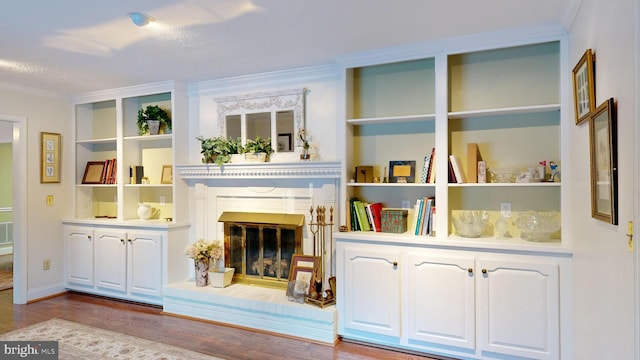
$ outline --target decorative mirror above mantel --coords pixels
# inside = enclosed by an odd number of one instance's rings
[[[243,146],[249,138],[255,140],[258,136],[263,139],[271,138],[272,146],[277,153],[294,152],[296,148],[302,145],[297,133],[299,129],[304,129],[304,102],[305,88],[301,88],[270,92],[263,92],[238,96],[219,97],[214,99],[218,105],[218,127],[219,133],[227,138],[241,138]]]

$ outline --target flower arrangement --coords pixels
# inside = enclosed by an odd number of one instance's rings
[[[309,150],[310,148],[309,139],[304,128],[300,128],[298,131],[298,136],[301,141],[302,141],[303,153],[299,155],[301,160],[309,160],[310,158]]]
[[[298,135],[303,144],[303,149],[306,151],[304,152],[308,152],[310,145],[308,139],[306,135],[306,132],[304,128],[300,128],[298,131]]]
[[[185,250],[185,254],[191,258],[197,261],[204,260],[213,259],[217,260],[221,258],[223,253],[223,248],[220,241],[206,241],[201,239],[196,242],[187,246]]]

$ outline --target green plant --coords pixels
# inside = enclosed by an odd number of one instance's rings
[[[159,120],[162,127],[169,130],[172,128],[172,124],[170,116],[168,112],[157,105],[150,105],[145,108],[138,109],[138,115],[137,124],[140,135],[147,133],[149,130],[147,120]]]
[[[253,139],[247,139],[247,142],[244,147],[244,153],[265,153],[268,155],[273,153],[274,151],[271,144],[271,138],[263,139],[258,135],[255,140]]]
[[[240,138],[236,138],[228,139],[222,136],[211,138],[204,138],[202,135],[195,138],[201,142],[201,154],[203,155],[202,162],[205,163],[215,163],[219,166],[221,166],[225,163],[229,162],[231,158],[230,154],[237,154],[242,153],[243,148],[242,147]]]

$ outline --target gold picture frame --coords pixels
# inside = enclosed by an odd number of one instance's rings
[[[617,129],[614,98],[610,98],[593,111],[589,121],[590,148],[591,194],[592,216],[594,218],[614,225],[618,225],[617,210]]]
[[[57,133],[41,132],[41,150],[40,183],[60,183],[61,181],[60,171],[61,167],[61,134]]]
[[[589,114],[595,110],[595,88],[594,65],[595,56],[593,54],[591,49],[587,49],[573,70],[573,81],[574,103],[576,118],[576,125],[579,125],[589,119]]]
[[[161,184],[172,184],[173,175],[172,172],[172,165],[163,165],[161,175]]]
[[[106,165],[105,161],[89,161],[86,165],[85,170],[82,181],[82,184],[102,184],[104,179],[105,165]]]

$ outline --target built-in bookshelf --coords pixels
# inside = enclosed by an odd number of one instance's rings
[[[345,156],[346,160],[344,180],[346,224],[351,227],[349,199],[356,198],[366,203],[383,203],[385,208],[409,209],[409,228],[416,213],[418,199],[435,198],[437,213],[435,237],[456,238],[451,219],[453,213],[462,210],[489,210],[492,224],[499,219],[502,203],[509,203],[513,215],[530,210],[561,212],[562,182],[559,175],[549,182],[550,161],[562,167],[561,138],[561,55],[563,38],[500,47],[490,46],[466,52],[436,52],[431,56],[360,65],[351,59],[345,67]],[[493,182],[490,170],[511,169],[522,179],[526,178],[522,173],[545,164],[545,177],[542,181],[518,182]],[[415,183],[391,183],[390,168],[391,161],[414,162]],[[469,154],[469,144],[474,144],[486,167],[486,182],[479,184],[470,163],[478,163]],[[475,182],[452,183],[449,173],[449,155],[460,159],[461,170]],[[425,158],[435,148],[435,183],[420,182]],[[373,166],[373,183],[355,182],[355,166]],[[517,238],[519,232],[510,221],[510,231]],[[489,228],[483,240],[493,240]],[[416,236],[407,230],[406,236]]]

